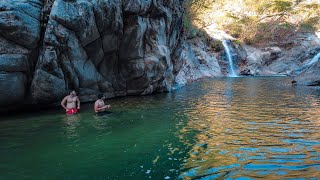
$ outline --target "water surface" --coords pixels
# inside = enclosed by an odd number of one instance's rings
[[[0,127],[0,179],[185,179],[254,179],[258,178],[271,179],[301,178],[316,179],[320,177],[320,89],[315,87],[291,86],[291,78],[279,77],[254,77],[250,78],[225,78],[209,80],[198,82],[171,93],[140,97],[128,97],[109,100],[113,113],[105,117],[96,117],[90,104],[83,105],[80,114],[73,116],[66,116],[61,109],[52,110],[11,116],[1,116]]]

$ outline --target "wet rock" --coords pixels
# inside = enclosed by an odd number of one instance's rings
[[[1,91],[0,98],[0,106],[14,105],[16,103],[21,104],[21,100],[25,98],[26,92],[27,91],[26,86],[27,81],[26,76],[23,72],[12,72],[0,71],[0,83],[1,81],[0,87]]]
[[[125,13],[132,14],[144,14],[150,9],[152,4],[152,0],[136,0],[134,1],[130,0],[123,0],[123,10]]]
[[[22,54],[4,54],[0,55],[0,60],[1,58],[0,65],[0,71],[13,72],[27,72],[29,71],[28,58],[26,55]]]
[[[292,85],[296,85],[297,83],[297,81],[296,80],[292,80],[291,84],[292,82]]]
[[[297,76],[307,68],[310,66],[306,66],[317,53],[320,52],[320,39],[315,35],[311,33],[303,33],[295,35],[292,39],[293,44],[289,47],[279,47],[275,46],[259,47],[244,46],[248,56],[247,56],[245,64],[242,69],[243,72],[250,70],[251,75],[256,75],[258,74],[263,75],[280,75]]]
[[[32,2],[24,1],[19,1],[15,0],[11,1],[3,1],[0,6],[2,10],[0,13],[0,35],[8,40],[27,48],[34,48],[38,46],[38,42],[40,37],[40,19],[41,9],[40,5],[42,4],[40,0]]]
[[[250,69],[245,69],[241,71],[240,74],[240,75],[247,76],[253,76]]]
[[[307,69],[301,73],[301,74],[294,78],[294,81],[296,81],[296,84],[299,85],[316,86],[320,86],[320,70],[319,72],[320,66],[320,61],[319,61],[314,64],[308,69]]]
[[[246,51],[242,45],[237,43],[232,43],[232,45],[233,45],[236,56],[235,57],[235,61],[238,66],[240,66],[242,62],[246,60],[247,56],[248,56]]]
[[[182,47],[176,50],[175,55],[177,56],[174,60],[174,71],[175,75],[174,84],[173,88],[176,89],[184,86],[189,83],[206,77],[216,77],[223,76],[217,57],[218,55],[214,53],[206,51],[209,44],[205,44],[205,41],[198,39],[193,39],[183,44]]]

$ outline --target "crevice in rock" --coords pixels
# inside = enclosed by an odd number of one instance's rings
[[[40,40],[40,45],[44,44],[43,43],[44,38],[46,30],[47,25],[49,20],[49,18],[53,4],[55,0],[42,0],[43,2],[43,7],[41,11],[41,18],[40,25],[41,30],[40,33],[41,31]]]

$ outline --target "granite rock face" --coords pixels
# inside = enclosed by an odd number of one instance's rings
[[[31,87],[32,99],[36,102],[43,103],[56,101],[72,89],[78,90],[83,101],[94,100],[97,93],[104,93],[108,97],[128,95],[141,95],[170,90],[173,80],[173,66],[170,52],[177,46],[182,25],[182,2],[178,0],[172,1],[167,0],[127,1],[110,0],[98,1],[76,1],[56,0],[52,7],[37,65]]]
[[[41,12],[43,4],[41,0],[2,0],[0,3],[0,107],[22,102],[26,99],[29,92],[29,88],[32,80],[32,76],[37,58],[39,44],[41,31]]]
[[[45,33],[31,87],[31,91],[32,99],[38,103],[44,103],[57,101],[59,99],[72,89],[76,90],[86,100],[91,100],[90,95],[96,94],[100,92],[108,93],[108,96],[114,96],[114,88],[117,84],[113,85],[113,76],[116,76],[118,69],[114,68],[118,66],[118,54],[123,27],[121,5],[119,1],[74,1],[56,0],[53,4],[45,31]]]
[[[175,65],[174,68],[174,75],[175,77],[173,86],[174,90],[184,86],[187,84],[200,79],[205,78],[218,77],[225,76],[221,69],[221,58],[219,62],[220,55],[218,53],[214,53],[210,51],[209,44],[201,38],[196,38],[189,40],[182,44],[181,48],[177,49],[174,55],[173,61]]]
[[[59,102],[61,98],[73,90],[77,91],[82,101],[91,101],[96,99],[96,94],[103,93],[108,97],[131,95],[143,95],[172,90],[176,82],[176,76],[182,76],[179,72],[186,68],[180,65],[188,62],[188,57],[180,58],[176,54],[188,46],[182,37],[183,17],[183,0],[49,0],[2,0],[0,6],[0,108],[19,102],[38,104],[43,104]],[[192,63],[198,63],[196,59],[189,62],[191,68],[198,68]],[[193,80],[209,75],[199,73]],[[208,73],[212,76],[217,73]]]
[[[297,34],[296,37],[293,37],[290,43],[283,47],[274,46],[256,47],[245,45],[244,44],[243,48],[247,55],[245,59],[245,63],[241,66],[240,66],[242,74],[259,75],[276,75],[297,76],[308,69],[309,69],[313,60],[312,60],[320,51],[320,40],[315,34],[307,33],[304,34]]]

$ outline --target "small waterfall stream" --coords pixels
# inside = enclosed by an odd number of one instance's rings
[[[226,52],[229,64],[229,76],[232,77],[238,77],[238,76],[235,72],[235,70],[232,57],[230,48],[229,48],[228,44],[228,40],[222,40],[222,43]]]
[[[314,56],[311,61],[306,64],[305,67],[309,67],[310,66],[319,60],[320,56],[320,52]]]
[[[294,72],[297,74],[299,74],[305,71],[309,68],[315,63],[319,60],[320,56],[320,52],[314,56],[310,61]]]

